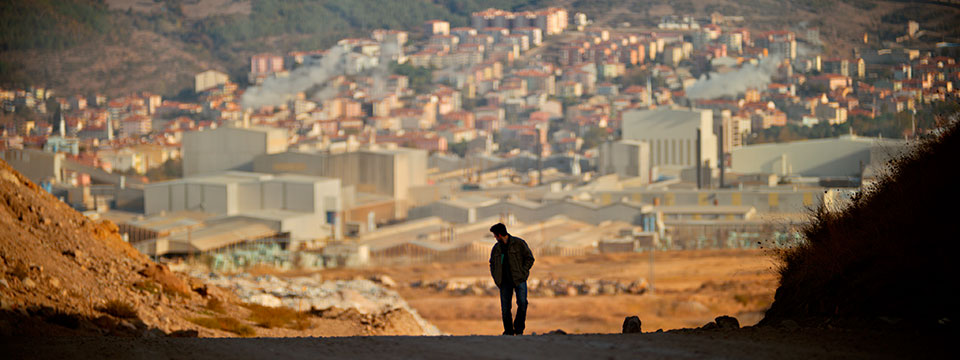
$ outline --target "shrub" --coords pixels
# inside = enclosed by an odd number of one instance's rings
[[[135,308],[129,304],[120,300],[110,300],[102,307],[98,310],[118,318],[137,318],[138,314]]]
[[[189,318],[188,320],[198,325],[208,328],[226,331],[242,336],[246,337],[255,335],[255,330],[251,327],[234,318],[221,316],[219,317],[203,317]]]
[[[225,310],[224,305],[220,300],[214,297],[211,297],[207,302],[205,306],[204,307],[209,310],[218,313],[224,313]]]
[[[301,312],[282,306],[274,308],[256,304],[246,304],[243,306],[252,311],[247,319],[261,326],[267,328],[284,327],[301,330],[309,327],[310,323],[309,314]]]
[[[922,142],[911,152],[890,162],[890,171],[873,186],[853,199],[850,205],[841,211],[832,211],[822,207],[815,211],[813,221],[803,229],[805,241],[795,248],[783,251],[779,256],[780,283],[774,301],[763,321],[767,323],[784,318],[837,316],[859,318],[890,316],[926,322],[947,318],[957,319],[956,295],[960,290],[954,256],[960,250],[953,225],[956,221],[953,212],[948,210],[960,200],[960,193],[953,182],[956,153],[960,155],[960,130],[952,125],[938,137]]]

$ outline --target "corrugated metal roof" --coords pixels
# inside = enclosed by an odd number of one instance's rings
[[[187,233],[182,233],[169,237],[171,247],[176,243],[188,245],[191,250],[203,252],[213,250],[255,239],[272,236],[278,234],[279,229],[260,221],[240,219],[225,221],[207,226]]]

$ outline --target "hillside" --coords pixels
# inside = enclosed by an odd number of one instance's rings
[[[425,332],[422,321],[405,309],[363,313],[355,312],[348,301],[340,308],[324,308],[301,312],[286,308],[272,308],[244,303],[233,292],[209,285],[197,279],[172,273],[167,267],[151,261],[121,239],[116,225],[108,221],[92,221],[37,186],[0,160],[0,337],[46,335],[188,336],[193,337],[253,336],[413,335]]]
[[[954,181],[957,173],[955,166],[956,155],[960,153],[960,129],[954,124],[939,137],[927,140],[917,146],[912,153],[892,162],[889,173],[841,211],[822,208],[816,212],[814,221],[802,231],[808,241],[798,247],[781,252],[780,282],[774,301],[761,324],[776,324],[787,318],[815,323],[830,319],[843,319],[866,323],[881,322],[929,328],[956,328],[954,324],[960,313],[956,305],[956,295],[960,290],[959,271],[955,259],[960,248],[956,239],[954,206],[960,201],[960,193]]]
[[[948,38],[960,35],[954,20],[958,14],[957,7],[920,2],[848,0],[844,1],[788,0],[627,1],[623,0],[582,1],[504,0],[401,0],[385,2],[372,0],[167,0],[161,1],[105,0],[36,1],[14,0],[0,3],[0,86],[42,86],[54,88],[61,93],[102,93],[113,96],[144,90],[171,96],[190,94],[193,74],[208,69],[227,71],[237,82],[245,77],[249,56],[266,51],[280,53],[327,48],[342,37],[367,36],[371,28],[409,29],[416,37],[418,26],[425,20],[438,18],[450,21],[452,26],[466,26],[471,12],[489,7],[508,9],[532,9],[554,5],[565,6],[573,12],[583,11],[600,26],[619,26],[626,21],[638,30],[653,27],[659,16],[673,14],[692,14],[703,19],[713,12],[746,16],[752,29],[782,28],[786,24],[803,24],[820,27],[828,54],[846,56],[865,32],[876,38],[890,40],[902,32],[907,20],[919,20],[922,28]]]
[[[3,309],[0,333],[99,333],[138,334],[145,331],[158,330],[164,333],[192,327],[184,319],[193,307],[202,305],[201,299],[186,282],[148,259],[123,241],[112,222],[93,222],[55,199],[0,160],[0,293],[0,303]]]
[[[170,0],[151,2],[123,0],[97,0],[41,1],[16,0],[0,4],[0,86],[27,85],[52,87],[62,93],[104,93],[112,96],[145,90],[171,96],[190,94],[194,73],[208,69],[226,71],[238,80],[246,77],[249,56],[264,51],[283,53],[298,49],[324,49],[344,37],[367,36],[370,30],[378,28],[415,29],[425,20],[437,18],[449,19],[455,25],[465,25],[471,12],[490,6],[512,9],[539,2],[515,0],[480,1],[438,1],[408,0],[384,2],[372,0],[299,0],[289,1],[267,0]]]

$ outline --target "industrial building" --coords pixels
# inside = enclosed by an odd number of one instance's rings
[[[339,179],[289,174],[276,175],[240,172],[227,172],[213,175],[196,176],[170,181],[145,185],[145,214],[149,216],[184,211],[194,211],[222,216],[254,219],[275,224],[278,232],[289,233],[289,237],[294,241],[332,238],[339,238],[341,234],[340,213],[343,209],[341,194],[341,183]]]
[[[814,177],[861,177],[863,172],[874,173],[879,170],[891,159],[901,154],[906,148],[906,142],[902,140],[858,137],[852,134],[836,138],[803,140],[785,143],[751,145],[733,150],[730,171],[743,174],[754,174],[759,173],[776,174],[781,176],[794,175]]]
[[[351,187],[357,195],[357,199],[372,198],[372,201],[382,202],[384,196],[391,198],[397,204],[393,208],[394,214],[388,218],[402,217],[406,212],[406,208],[410,198],[410,188],[426,185],[427,151],[405,148],[368,148],[349,152],[333,153],[322,151],[291,151],[273,154],[265,154],[255,157],[253,164],[254,171],[264,173],[293,173],[314,176],[330,177],[339,179],[344,187]],[[361,201],[353,205],[364,205]],[[365,196],[361,194],[368,194],[376,196]]]
[[[804,188],[792,186],[750,188],[732,188],[703,190],[691,189],[676,189],[653,187],[640,187],[622,188],[618,185],[606,188],[565,191],[545,194],[544,201],[557,200],[570,197],[586,197],[601,205],[609,205],[627,199],[635,203],[654,204],[654,211],[662,211],[671,207],[684,207],[688,206],[701,207],[700,214],[706,216],[709,212],[718,213],[724,211],[725,206],[753,208],[758,213],[789,213],[800,214],[818,206],[823,202],[823,187]]]
[[[565,216],[587,223],[596,225],[606,221],[619,221],[640,226],[649,231],[655,229],[655,220],[652,214],[652,206],[626,201],[601,205],[595,203],[570,200],[563,200],[540,203],[525,200],[513,199],[501,200],[477,196],[450,200],[442,200],[423,206],[410,209],[409,219],[436,217],[452,223],[464,224],[476,222],[483,219],[502,217],[510,217],[518,221],[527,223],[540,222],[558,216]]]
[[[369,249],[371,264],[377,266],[441,262],[466,261],[483,261],[489,258],[490,250],[495,242],[489,231],[489,226],[501,220],[496,217],[483,219],[472,224],[452,224],[437,217],[427,217],[383,228],[360,237],[356,243]],[[617,237],[625,229],[633,230],[634,226],[623,222],[609,221],[594,225],[564,216],[555,216],[542,221],[532,222],[519,222],[514,219],[503,220],[509,228],[511,234],[525,239],[535,256],[548,255],[581,255],[596,252],[598,240]]]
[[[197,175],[222,172],[231,170],[244,171],[251,171],[254,158],[259,155],[277,153],[286,151],[288,146],[286,130],[279,128],[257,127],[246,128],[230,127],[221,127],[211,130],[197,131],[184,133],[182,142],[183,176],[187,177]]]
[[[185,256],[223,251],[265,242],[289,245],[290,233],[281,231],[279,222],[238,216],[225,217],[207,213],[188,211],[159,214],[145,217],[141,216],[132,217],[112,212],[105,217],[119,224],[119,231],[137,250],[146,255],[160,257]]]
[[[622,116],[623,130],[622,139],[644,141],[649,143],[650,151],[650,166],[669,166],[696,167],[698,156],[701,164],[712,168],[718,165],[718,147],[717,138],[713,130],[713,117],[712,110],[704,109],[655,109],[651,110],[629,110],[624,112]]]
[[[65,155],[61,153],[52,153],[34,149],[6,149],[0,152],[0,157],[12,167],[32,181],[36,183],[46,182],[59,183],[63,180],[62,175],[65,159]]]
[[[642,184],[646,184],[650,182],[651,175],[650,154],[650,142],[633,140],[621,140],[618,141],[601,144],[599,151],[599,158],[597,169],[601,175],[616,174],[621,177],[639,177]]]

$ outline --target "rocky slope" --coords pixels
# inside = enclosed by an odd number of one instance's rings
[[[387,334],[422,334],[429,331],[418,320],[418,316],[402,309],[360,315],[356,311],[323,309],[313,312],[280,311],[245,303],[230,291],[208,285],[195,278],[172,273],[166,266],[154,263],[122,240],[115,225],[108,221],[92,221],[41,189],[0,160],[0,335],[48,335],[199,336],[267,335],[272,336]],[[296,320],[296,324],[257,321],[280,313]]]

